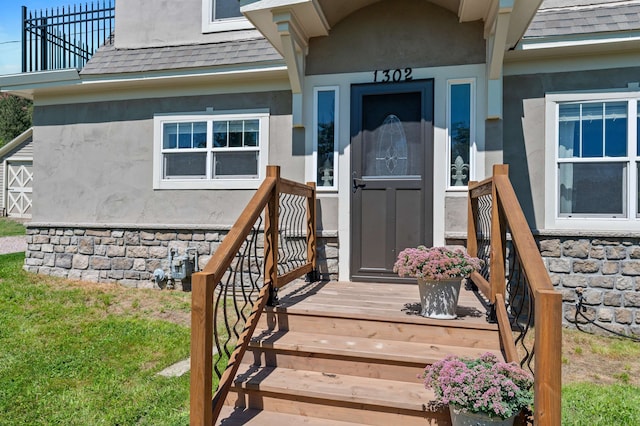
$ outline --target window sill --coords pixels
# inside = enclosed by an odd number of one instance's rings
[[[163,180],[154,183],[153,190],[210,190],[251,189],[258,189],[263,179],[256,179],[202,180],[179,180]]]
[[[245,18],[240,18],[236,19],[232,19],[216,21],[203,21],[202,26],[202,34],[213,33],[243,30],[248,30],[256,28]]]

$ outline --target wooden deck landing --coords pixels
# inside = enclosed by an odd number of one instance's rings
[[[299,424],[320,425],[450,425],[448,408],[434,406],[432,391],[426,390],[417,376],[428,365],[450,354],[473,356],[489,351],[501,356],[497,325],[486,322],[486,309],[475,293],[462,289],[456,320],[434,320],[420,317],[418,289],[416,285],[342,282],[305,283],[297,280],[279,291],[279,306],[265,310],[235,380],[218,423],[224,425],[295,425]]]
[[[433,320],[420,316],[420,303],[417,285],[407,284],[368,283],[360,282],[329,282],[307,283],[300,280],[292,283],[279,291],[280,304],[276,310],[282,310],[311,313],[315,312],[332,313],[337,315],[341,313],[356,314],[364,318],[397,321],[404,321],[420,324],[443,324],[443,320]],[[478,324],[482,329],[487,327],[486,314],[487,310],[478,297],[473,291],[463,288],[460,294],[457,311],[458,319],[444,321],[444,325],[449,322],[470,327]]]

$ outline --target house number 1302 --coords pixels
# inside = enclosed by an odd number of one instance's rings
[[[413,80],[412,72],[412,68],[406,68],[402,69],[382,70],[374,70],[374,83],[383,83],[394,82],[409,81]]]

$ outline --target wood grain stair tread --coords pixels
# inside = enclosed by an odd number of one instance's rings
[[[248,391],[257,391],[291,396],[296,400],[305,398],[323,401],[329,406],[331,401],[340,404],[352,404],[364,410],[367,406],[382,407],[394,410],[408,410],[420,413],[428,410],[427,406],[435,399],[432,390],[427,390],[417,377],[415,383],[401,381],[387,380],[337,374],[269,367],[250,367],[245,372],[241,372],[236,378],[234,387],[244,389]]]
[[[489,330],[494,331],[498,330],[497,324],[488,323],[484,318],[484,313],[480,313],[482,319],[460,315],[457,319],[451,320],[442,320],[426,318],[418,315],[407,314],[400,316],[390,316],[388,310],[382,309],[377,310],[361,307],[345,307],[333,305],[319,305],[311,303],[306,303],[303,305],[294,305],[288,306],[284,304],[274,307],[265,307],[265,313],[271,313],[293,315],[308,315],[318,317],[338,318],[390,322],[394,323],[417,324],[445,327],[467,329]]]
[[[502,359],[502,355],[499,349],[442,345],[430,343],[397,341],[369,338],[302,332],[264,330],[256,333],[250,343],[251,347],[312,353],[321,353],[334,356],[375,359],[395,363],[412,363],[422,366],[429,364],[441,359],[450,354],[468,357],[475,357],[486,352],[492,352]]]
[[[215,425],[226,426],[246,425],[253,426],[265,426],[269,425],[286,426],[308,425],[309,426],[364,426],[364,423],[357,423],[342,421],[310,417],[292,414],[267,411],[252,409],[244,409],[234,408],[230,406],[224,406],[218,421]]]

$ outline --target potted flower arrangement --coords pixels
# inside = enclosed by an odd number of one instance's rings
[[[428,248],[423,245],[416,248],[408,248],[400,252],[394,266],[394,272],[398,273],[401,277],[405,276],[416,277],[418,281],[422,309],[420,314],[429,318],[444,319],[456,319],[456,308],[462,279],[467,277],[474,271],[479,269],[482,265],[482,260],[470,256],[460,249],[450,249],[446,247],[436,247]]]
[[[514,420],[521,410],[533,404],[533,395],[531,389],[534,378],[516,364],[500,362],[494,354],[486,353],[475,359],[460,358],[452,355],[425,368],[424,373],[418,376],[423,379],[427,389],[433,389],[436,396],[436,402],[449,405],[453,426],[478,425],[513,425]]]

